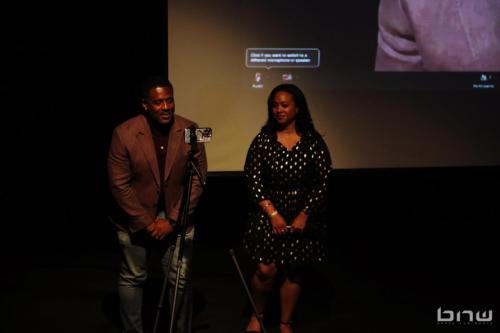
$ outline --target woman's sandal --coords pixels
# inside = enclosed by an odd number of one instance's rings
[[[286,322],[280,321],[280,325],[288,326],[291,329],[293,329],[293,323],[292,321],[288,321]]]
[[[259,316],[255,316],[260,318],[259,324],[262,323],[263,323],[263,314],[261,313],[259,314],[257,315]],[[253,330],[248,330],[250,331],[245,331],[245,333],[261,333],[261,330],[257,331]],[[257,319],[258,321],[258,318]]]

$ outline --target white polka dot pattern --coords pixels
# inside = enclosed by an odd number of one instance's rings
[[[244,247],[254,261],[268,263],[273,262],[281,264],[294,263],[308,263],[321,262],[326,259],[326,195],[328,179],[332,169],[330,155],[327,147],[321,136],[314,134],[304,134],[293,148],[289,150],[276,140],[276,136],[261,132],[253,141],[248,151],[245,166],[245,172],[250,198],[252,204],[244,240]],[[300,234],[273,235],[269,218],[262,211],[257,203],[268,198],[284,218],[290,224],[301,210],[306,210],[309,216],[305,232]]]

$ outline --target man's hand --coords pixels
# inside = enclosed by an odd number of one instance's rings
[[[165,236],[169,235],[174,229],[169,219],[163,218],[157,218],[154,222],[147,226],[147,230],[151,237],[158,240],[162,240]]]

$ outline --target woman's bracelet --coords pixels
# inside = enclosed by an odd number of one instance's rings
[[[279,213],[277,212],[279,211],[275,210],[269,215],[270,220],[271,219]]]

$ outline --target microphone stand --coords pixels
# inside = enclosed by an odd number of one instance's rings
[[[262,316],[258,311],[254,300],[245,280],[245,278],[239,264],[235,254],[235,250],[231,249],[230,248],[229,253],[238,272],[242,283],[245,290],[253,311],[259,323],[261,328],[260,332],[262,333],[266,333],[266,329],[265,329],[263,321]]]
[[[153,333],[156,333],[158,325],[160,312],[162,307],[164,297],[167,285],[170,268],[173,258],[175,247],[179,243],[179,248],[177,262],[176,278],[171,313],[169,333],[173,333],[176,320],[177,299],[180,276],[180,272],[184,250],[185,237],[187,229],[190,196],[191,198],[192,182],[193,176],[196,174],[203,188],[205,188],[205,183],[200,173],[195,164],[194,155],[196,149],[197,141],[195,131],[191,128],[190,135],[190,141],[191,149],[188,155],[187,169],[185,173],[183,196],[181,200],[180,217],[180,233],[178,234],[176,242],[168,260],[162,289],[153,331]]]

